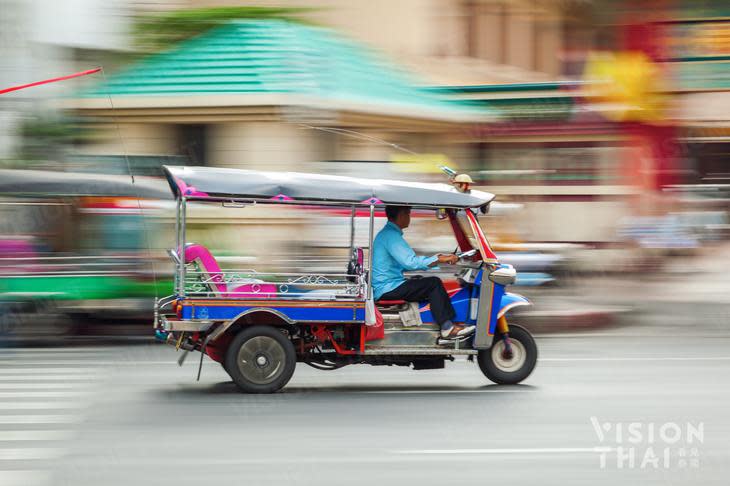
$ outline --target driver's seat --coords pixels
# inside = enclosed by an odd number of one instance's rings
[[[404,300],[379,300],[375,302],[377,306],[386,307],[404,305],[408,303]]]

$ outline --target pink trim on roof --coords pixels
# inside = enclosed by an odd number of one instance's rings
[[[382,201],[377,198],[373,197],[361,201],[362,204],[378,205],[382,205],[383,203]]]
[[[208,193],[198,191],[194,186],[188,186],[185,182],[180,179],[175,178],[175,181],[182,195],[186,196],[201,197],[209,197]]]
[[[280,193],[280,194],[277,195],[270,198],[270,200],[287,201],[293,201],[293,198],[290,197]]]

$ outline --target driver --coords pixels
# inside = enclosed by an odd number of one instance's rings
[[[420,278],[404,279],[403,271],[425,270],[439,263],[455,264],[459,258],[453,254],[441,254],[429,257],[417,256],[403,237],[403,230],[410,225],[410,206],[386,206],[387,223],[374,239],[373,246],[373,268],[372,283],[375,300],[403,300],[411,302],[428,301],[434,318],[441,328],[441,336],[445,339],[455,339],[468,335],[474,331],[475,325],[468,326],[452,323],[455,312],[441,280],[436,276]]]

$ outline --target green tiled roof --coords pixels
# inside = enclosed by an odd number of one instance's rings
[[[98,85],[80,94],[81,97],[128,96],[155,96],[261,94],[285,93],[314,96],[325,100],[385,105],[404,108],[410,107],[454,115],[489,115],[488,109],[474,108],[466,102],[446,100],[439,94],[420,87],[405,73],[386,62],[362,45],[342,37],[327,29],[279,20],[243,20],[232,22],[177,45],[168,51],[153,55],[110,77],[107,86]]]

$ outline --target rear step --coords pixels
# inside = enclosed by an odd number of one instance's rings
[[[430,347],[435,345],[440,337],[440,331],[436,330],[413,328],[409,329],[397,328],[386,328],[385,335],[383,339],[373,343],[372,345],[377,347],[388,346],[425,346]]]

